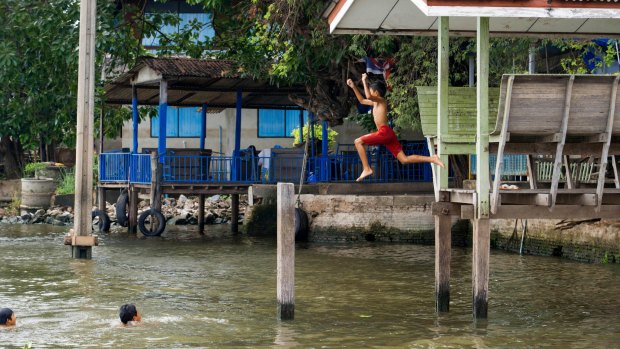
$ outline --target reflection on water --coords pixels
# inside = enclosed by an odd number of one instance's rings
[[[350,245],[311,244],[297,247],[296,256],[296,312],[294,322],[276,321],[275,284],[276,267],[275,242],[270,239],[234,238],[228,235],[226,226],[211,227],[205,238],[188,229],[167,233],[161,238],[139,239],[119,232],[100,237],[101,246],[93,248],[93,260],[73,260],[62,236],[66,229],[48,226],[0,226],[0,307],[10,306],[18,315],[18,327],[0,331],[0,346],[22,346],[30,341],[34,348],[57,347],[117,347],[152,348],[217,347],[341,348],[512,348],[516,347],[589,348],[619,347],[620,338],[620,267],[616,265],[587,265],[553,258],[525,257],[493,251],[491,257],[489,321],[474,325],[471,318],[471,250],[455,249],[453,257],[451,313],[437,317],[434,309],[434,248],[429,246],[372,244]],[[144,321],[137,327],[118,328],[118,307],[124,303],[136,303]]]

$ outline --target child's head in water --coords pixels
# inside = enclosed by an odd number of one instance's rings
[[[125,325],[126,325],[131,321],[141,321],[141,316],[138,312],[134,304],[125,304],[120,307],[119,315],[121,322]]]
[[[14,326],[16,323],[16,316],[14,312],[9,308],[4,308],[0,309],[0,326]]]

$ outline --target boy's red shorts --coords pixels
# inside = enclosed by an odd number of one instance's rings
[[[388,150],[396,157],[401,150],[402,152],[402,147],[395,134],[393,130],[388,126],[384,125],[376,132],[365,135],[361,137],[362,142],[369,145],[385,145]]]

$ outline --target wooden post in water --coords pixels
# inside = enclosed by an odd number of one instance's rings
[[[451,216],[447,215],[435,215],[435,285],[436,307],[436,312],[448,312],[450,299],[450,282],[451,244],[451,227],[452,225]]]
[[[104,153],[104,121],[105,115],[104,106],[102,103],[101,108],[99,124],[99,155]],[[98,185],[97,200],[97,205],[99,210],[106,212],[106,206],[105,195],[106,191],[104,187]]]
[[[199,198],[198,219],[198,223],[199,233],[204,236],[205,211],[205,195],[203,194],[199,194]]]
[[[131,185],[129,192],[129,226],[128,224],[129,233],[133,233],[133,234],[137,233],[138,219],[138,190],[135,186]]]
[[[150,200],[150,204],[151,208],[158,209],[161,213],[161,203],[160,186],[161,164],[158,160],[158,154],[156,150],[151,153],[151,177]]]
[[[435,216],[435,285],[436,307],[436,312],[449,312],[450,290],[450,272],[451,250],[451,216],[440,214]],[[439,17],[438,48],[438,106],[437,104],[438,118],[437,122],[438,128],[438,152],[442,160],[447,166],[449,165],[448,156],[443,154],[443,136],[448,133],[448,96],[449,74],[449,17]],[[435,173],[438,177],[437,184],[441,190],[448,188],[448,170],[433,165],[436,169]]]
[[[278,183],[277,186],[277,303],[277,315],[279,320],[290,320],[294,319],[295,298],[294,291],[295,248],[295,210],[294,206],[295,202],[294,184],[290,183]]]
[[[71,239],[72,253],[72,258],[85,259],[92,259],[92,246],[96,245],[96,237],[92,235],[92,220],[91,213],[93,202],[92,198],[94,137],[93,133],[94,115],[95,51],[96,21],[96,0],[81,0],[80,5],[79,54],[77,98],[76,158],[75,175],[75,205],[74,232]]]
[[[489,17],[477,17],[477,24],[477,128],[476,151],[477,156],[476,199],[475,207],[477,208],[473,222],[473,257],[472,263],[473,315],[474,319],[487,319],[488,301],[488,291],[490,244],[490,226],[489,222],[490,204],[489,140],[488,80],[489,70]]]
[[[238,232],[239,209],[239,194],[232,194],[231,199],[231,231],[233,234],[237,234]]]
[[[488,290],[489,270],[490,248],[490,219],[482,218],[484,219],[475,219],[472,221],[473,225],[473,261],[472,272],[473,294],[473,315],[474,319],[486,319],[488,314]]]

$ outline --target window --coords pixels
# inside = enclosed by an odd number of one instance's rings
[[[290,109],[286,110],[276,109],[258,109],[258,137],[291,137],[291,133],[295,128],[299,128],[300,114],[302,111],[298,109]],[[308,112],[303,110],[304,124],[308,122]]]
[[[166,137],[184,137],[188,138],[193,137],[200,137],[201,119],[201,113],[194,107],[182,108],[172,107],[168,107],[166,118]],[[159,137],[159,116],[151,117],[151,137],[155,138]]]
[[[170,0],[166,2],[157,2],[149,1],[145,9],[146,15],[158,13],[162,13],[179,14],[179,24],[167,24],[158,30],[165,35],[172,34],[179,34],[183,28],[192,23],[197,23],[201,25],[201,29],[199,33],[192,32],[192,34],[197,34],[197,40],[204,41],[208,38],[213,38],[215,34],[212,21],[212,14],[208,13],[204,13],[202,6],[190,5],[181,0]],[[142,46],[150,48],[156,48],[160,46],[159,37],[160,33],[153,37],[144,37],[142,40]]]

